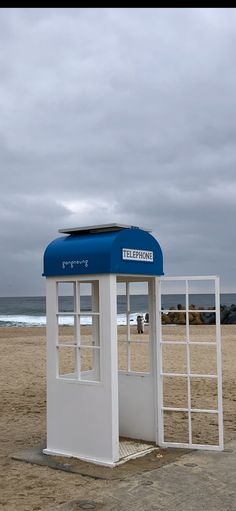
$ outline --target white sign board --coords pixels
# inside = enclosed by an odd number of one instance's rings
[[[123,248],[122,251],[122,259],[125,260],[137,261],[148,262],[153,262],[154,258],[153,257],[153,251],[144,250],[136,249]]]

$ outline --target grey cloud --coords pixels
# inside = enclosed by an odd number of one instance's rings
[[[168,273],[209,273],[211,269],[221,274],[224,289],[233,289],[235,285],[235,232],[236,104],[235,96],[236,76],[235,36],[236,10],[216,9],[0,9],[0,40],[3,51],[0,56],[1,75],[0,84],[0,164],[1,174],[0,203],[3,276],[1,294],[9,293],[9,267],[15,260],[22,276],[14,275],[16,294],[41,293],[40,267],[43,251],[49,240],[56,236],[58,227],[118,221],[151,227],[163,246]]]

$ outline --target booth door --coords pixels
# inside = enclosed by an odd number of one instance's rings
[[[155,301],[155,277],[131,277],[117,276],[118,328],[118,365],[119,409],[119,431],[120,437],[126,437],[156,443],[156,349]],[[138,315],[141,319],[141,329],[137,325]]]
[[[222,382],[221,367],[220,299],[218,277],[161,277],[156,280],[159,287],[158,324],[158,445],[165,447],[178,447],[200,449],[223,450]]]

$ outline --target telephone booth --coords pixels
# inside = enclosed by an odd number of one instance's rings
[[[216,331],[217,375],[197,375],[217,379],[218,391],[217,409],[194,409],[191,403],[191,369],[187,363],[186,374],[162,370],[162,344],[174,344],[170,339],[166,341],[162,333],[162,321],[163,309],[160,290],[163,272],[163,255],[159,244],[147,229],[117,224],[109,224],[88,227],[59,230],[64,235],[51,242],[46,249],[44,256],[44,275],[46,279],[47,317],[47,446],[43,453],[50,455],[70,456],[95,463],[111,466],[148,452],[157,445],[196,447],[192,438],[191,415],[198,412],[216,414],[218,419],[219,442],[209,447],[222,449],[222,408],[218,303],[218,291],[216,288]],[[185,377],[187,384],[187,403],[185,407],[167,406],[163,400],[163,378]],[[164,434],[164,414],[177,411],[187,414],[188,433],[185,441],[166,441]],[[138,334],[132,322],[132,298],[140,289],[145,291],[148,312],[144,336]],[[117,297],[121,290],[123,303],[123,325],[117,328]],[[188,346],[190,339],[185,337],[179,344],[186,343],[186,358],[189,354]],[[188,335],[188,306],[186,306],[186,330]],[[188,291],[186,286],[186,303],[188,303]],[[204,443],[199,448],[209,448]],[[185,284],[190,279],[183,277]]]

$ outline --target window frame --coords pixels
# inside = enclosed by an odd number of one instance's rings
[[[100,283],[98,278],[74,278],[63,279],[59,278],[55,280],[56,290],[56,322],[57,326],[55,347],[56,351],[56,376],[57,380],[83,384],[87,384],[98,385],[102,383],[101,356],[101,316],[100,295],[99,291],[100,287]],[[73,294],[74,310],[66,312],[60,311],[59,300],[59,296],[64,296],[59,294],[59,284],[70,283],[73,285]],[[75,349],[75,371],[72,373],[66,373],[60,374],[59,361],[61,348],[63,349],[67,348],[71,350]],[[74,342],[60,342],[59,332],[60,324],[59,319],[62,317],[74,317]],[[80,284],[91,284],[91,310],[87,311],[81,310],[81,305]],[[87,344],[81,342],[81,317],[92,317],[91,328],[92,342]],[[85,349],[89,349],[93,355],[93,366],[91,370],[81,371],[81,355]],[[85,373],[92,371],[99,375],[95,379],[89,378],[85,378]],[[93,323],[93,318],[99,319]],[[95,341],[92,340],[95,336]]]

